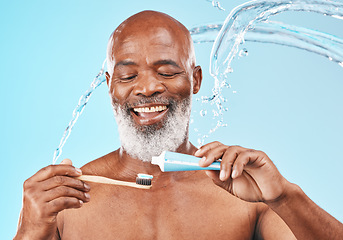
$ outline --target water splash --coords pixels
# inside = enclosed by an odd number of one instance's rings
[[[225,105],[228,98],[224,97],[223,90],[231,88],[231,85],[227,81],[228,74],[232,72],[231,62],[237,54],[242,57],[247,55],[248,51],[244,48],[240,50],[239,47],[246,41],[250,41],[268,43],[273,43],[303,49],[324,56],[343,67],[343,40],[328,34],[323,33],[304,28],[298,27],[276,22],[268,21],[269,17],[285,11],[305,11],[318,13],[343,20],[343,2],[340,0],[333,1],[327,0],[295,0],[291,1],[287,0],[281,0],[277,1],[273,0],[259,0],[246,3],[237,7],[231,12],[223,23],[216,23],[196,26],[189,30],[194,42],[199,43],[214,42],[211,54],[210,63],[210,73],[214,79],[214,86],[211,96],[203,96],[196,101],[212,106],[211,110],[202,109],[200,113],[201,117],[207,117],[212,116],[211,120],[218,119],[215,126],[211,128],[207,134],[200,133],[198,128],[193,128],[198,135],[198,144],[203,145],[206,138],[219,128],[227,126],[223,119],[223,115],[228,109]],[[74,110],[72,119],[69,123],[64,133],[59,145],[54,154],[53,163],[55,164],[62,151],[64,145],[70,134],[72,129],[78,118],[82,113],[93,91],[105,81],[104,71],[105,61],[100,71],[93,81],[90,88],[81,97],[77,106]],[[218,1],[211,1],[214,7],[223,10]]]
[[[332,35],[325,33],[309,29],[272,21],[266,21],[257,24],[244,35],[244,42],[257,42],[277,44],[297,48],[318,54],[328,58],[329,60],[338,63],[341,67],[343,63],[343,40]],[[214,42],[216,37],[223,25],[221,24],[209,24],[206,25],[195,27],[190,30],[195,43],[205,43]],[[245,47],[239,51],[239,56],[245,56],[249,53]],[[207,27],[209,31],[206,31]]]
[[[294,1],[284,0],[275,1],[269,0],[262,1],[252,1],[236,7],[227,17],[214,43],[211,54],[210,61],[210,74],[215,78],[215,85],[214,94],[221,90],[220,89],[221,82],[226,80],[228,71],[226,70],[231,68],[231,62],[239,50],[239,46],[244,42],[244,37],[247,32],[253,29],[256,23],[267,21],[269,17],[285,11],[305,11],[312,12],[334,17],[339,19],[343,17],[343,3],[339,1],[319,0],[315,1],[311,0],[292,0]],[[273,39],[269,38],[269,42],[273,42]],[[271,30],[275,30],[273,26]],[[287,42],[286,38],[283,42]],[[282,31],[279,28],[278,31]],[[323,45],[327,45],[325,42]]]
[[[232,72],[231,62],[237,54],[240,56],[246,56],[249,52],[244,48],[240,50],[240,46],[246,41],[280,44],[286,46],[294,47],[312,52],[324,56],[343,67],[343,40],[328,34],[300,27],[288,25],[283,23],[268,21],[269,17],[287,11],[304,11],[317,13],[343,20],[343,2],[338,0],[334,1],[324,0],[295,0],[291,1],[287,0],[276,1],[268,0],[252,1],[236,7],[228,16],[223,24],[217,23],[196,26],[190,30],[195,43],[203,43],[214,42],[210,59],[210,73],[215,81],[211,96],[202,96],[202,102],[205,103],[209,102],[217,106],[213,116],[219,119],[216,126],[209,131],[209,134],[213,133],[223,122],[223,113],[227,111],[225,104],[223,90],[231,85],[227,82],[228,74]],[[197,135],[203,139],[200,133]],[[201,146],[204,142],[200,141]]]
[[[66,129],[65,130],[59,145],[55,151],[54,153],[53,162],[54,165],[61,154],[63,147],[69,137],[72,130],[79,117],[82,113],[91,96],[95,89],[101,85],[106,79],[104,73],[105,66],[106,60],[105,60],[102,65],[101,69],[92,82],[89,89],[81,96],[77,105],[73,112],[71,121],[69,123]]]

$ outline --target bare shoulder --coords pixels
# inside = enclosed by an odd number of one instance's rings
[[[118,159],[118,155],[117,151],[112,151],[114,152],[109,153],[90,162],[81,167],[83,174],[88,175],[93,175],[106,176],[108,173],[108,163],[109,161],[114,162]],[[58,236],[62,236],[65,231],[66,222],[68,222],[68,220],[72,218],[70,213],[80,212],[80,208],[79,210],[75,209],[64,210],[60,212],[57,216],[58,231],[57,229]],[[99,185],[88,182],[87,184],[91,186],[91,193],[92,197],[96,196],[98,191],[96,191]],[[88,205],[92,205],[92,201],[83,206],[82,209],[83,208]],[[56,234],[55,239],[59,239]]]
[[[118,151],[120,150],[116,150],[103,156],[96,159],[88,163],[81,167],[83,174],[94,175],[102,175],[102,176],[106,175],[107,170],[108,172],[109,163],[114,164],[118,158]]]

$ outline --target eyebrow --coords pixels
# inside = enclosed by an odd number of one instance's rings
[[[171,65],[176,67],[181,68],[176,62],[170,59],[167,59],[163,60],[159,60],[153,63],[155,64],[152,65]]]
[[[134,66],[138,65],[134,62],[129,60],[125,60],[121,61],[115,64],[114,68],[119,67],[117,66],[121,66],[136,65]]]
[[[159,60],[153,63],[154,66],[161,65],[171,65],[176,67],[181,68],[176,62],[170,59],[165,59],[163,60]],[[118,67],[119,66],[127,66],[131,65],[136,66],[138,65],[134,62],[129,60],[125,60],[121,61],[115,64],[114,68]]]

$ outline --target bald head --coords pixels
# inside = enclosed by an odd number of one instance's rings
[[[151,44],[155,40],[159,40],[168,46],[174,47],[181,53],[182,57],[187,58],[187,63],[192,69],[195,65],[195,57],[193,43],[189,32],[186,27],[175,19],[168,15],[160,12],[152,11],[142,11],[130,17],[120,24],[110,37],[107,49],[107,55],[108,73],[112,76],[114,66],[116,61],[115,56],[118,49],[122,47],[123,44],[127,44],[131,41],[144,40],[147,45]]]
[[[119,25],[110,37],[107,54],[108,72],[106,72],[106,78],[119,130],[122,147],[129,155],[149,162],[152,156],[158,155],[165,150],[174,151],[189,148],[188,131],[192,94],[196,94],[200,88],[202,77],[200,66],[195,66],[195,59],[193,45],[189,31],[180,23],[168,15],[159,12],[145,11],[132,16]]]

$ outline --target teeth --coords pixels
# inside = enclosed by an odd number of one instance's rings
[[[167,107],[165,106],[156,106],[154,107],[149,107],[151,108],[147,107],[136,108],[132,109],[136,112],[159,112],[167,109]]]

